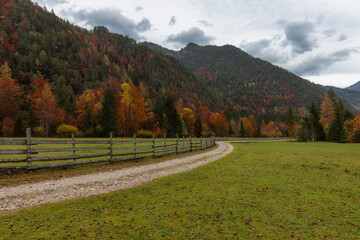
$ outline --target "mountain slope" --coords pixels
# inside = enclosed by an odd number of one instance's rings
[[[213,110],[219,109],[222,101],[219,97],[190,71],[176,60],[170,57],[166,57],[138,44],[133,40],[124,36],[110,33],[105,27],[95,27],[92,32],[72,25],[40,7],[27,0],[0,0],[1,5],[0,12],[0,64],[7,62],[11,69],[12,75],[28,90],[35,76],[41,74],[53,83],[60,107],[64,109],[71,115],[74,111],[74,99],[85,90],[102,86],[109,82],[132,81],[141,91],[144,96],[150,98],[171,95],[177,102],[178,109],[185,106],[195,109],[201,104],[209,107]]]
[[[332,89],[333,89],[336,95],[346,100],[346,102],[350,103],[355,110],[359,112],[360,112],[360,91],[350,90],[348,88],[344,89],[331,86],[327,86],[323,88],[327,89],[325,90]],[[351,106],[347,105],[348,108],[351,109]]]
[[[348,90],[356,91],[360,91],[360,81],[358,81],[358,82],[346,88]]]
[[[177,52],[167,50],[156,45],[148,43],[142,43],[154,50],[177,58],[182,63],[190,69],[209,86],[214,89],[223,97],[228,101],[226,107],[228,114],[238,116],[252,114],[262,115],[264,119],[273,119],[278,115],[284,115],[290,105],[298,111],[314,102],[326,92],[321,86],[314,84],[270,63],[254,57],[233,46],[228,45],[220,47],[214,46],[206,46],[204,47],[191,43],[184,48]]]

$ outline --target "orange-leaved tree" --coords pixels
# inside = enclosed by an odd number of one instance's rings
[[[358,115],[353,119],[349,120],[348,119],[345,123],[349,133],[351,139],[353,139],[355,132],[360,131],[360,114],[356,114]]]
[[[103,89],[97,88],[98,89],[93,89],[84,91],[77,99],[75,103],[76,107],[76,113],[77,115],[75,121],[75,126],[87,130],[97,125],[96,120],[101,112],[102,108]]]
[[[64,116],[65,114],[63,110],[58,108],[57,104],[57,100],[54,95],[52,91],[52,85],[46,80],[41,76],[34,79],[33,84],[33,92],[30,98],[33,104],[35,116],[37,117],[39,124],[45,131],[46,138],[48,137],[49,129],[51,124],[56,122],[60,122],[64,120]]]
[[[125,82],[121,85],[120,100],[120,105],[119,103],[117,111],[119,126],[118,130],[120,135],[129,136],[134,133],[136,133],[147,120],[149,115],[148,104],[146,105],[143,97],[137,87],[131,82],[127,83]]]
[[[227,136],[228,134],[228,126],[225,115],[222,113],[223,114],[217,113],[211,113],[210,118],[210,124],[213,131],[215,132],[216,136]]]
[[[250,115],[248,118],[244,118],[243,120],[244,124],[245,134],[247,137],[256,137],[258,131],[255,117],[254,115]]]
[[[335,118],[335,111],[334,104],[332,100],[329,96],[328,93],[325,93],[325,97],[323,103],[321,104],[320,115],[320,121],[324,128],[325,132],[328,132],[329,128],[330,125]]]
[[[11,78],[11,71],[7,64],[5,62],[0,68],[0,117],[5,118],[10,117],[8,118],[14,119],[14,118],[18,111],[22,102],[21,95],[22,97],[22,92],[21,87],[17,82],[16,80]]]

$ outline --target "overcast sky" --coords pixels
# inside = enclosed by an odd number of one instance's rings
[[[360,4],[358,0],[240,0],[137,0],[33,0],[49,10],[53,9],[57,15],[77,25],[90,29],[99,24],[107,27],[113,32],[120,33],[131,37],[138,41],[150,41],[171,49],[177,50],[192,42],[202,45],[221,45],[230,44],[240,48],[253,56],[258,57],[285,68],[305,78],[317,83],[342,87],[346,87],[360,80]]]

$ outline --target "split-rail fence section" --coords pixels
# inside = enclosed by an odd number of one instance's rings
[[[110,163],[129,160],[136,160],[149,157],[158,157],[166,155],[210,148],[215,145],[215,138],[191,138],[178,137],[170,139],[165,137],[160,139],[154,137],[151,139],[137,139],[135,135],[132,139],[120,140],[122,139],[113,139],[111,132],[109,139],[94,140],[90,139],[75,139],[73,134],[71,139],[37,139],[31,138],[31,132],[29,128],[26,131],[26,139],[0,139],[0,166],[0,170],[32,170],[59,167],[82,165],[88,164],[109,162]]]

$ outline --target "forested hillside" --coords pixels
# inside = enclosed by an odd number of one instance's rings
[[[348,90],[356,91],[360,91],[360,81],[359,81],[354,84],[346,88]]]
[[[218,112],[224,102],[204,82],[200,80],[189,70],[172,57],[166,57],[147,48],[124,36],[111,33],[104,27],[95,27],[91,32],[73,25],[57,17],[53,12],[49,12],[27,0],[0,0],[0,62],[2,66],[2,85],[13,84],[13,99],[23,99],[18,101],[13,101],[15,109],[20,109],[9,115],[4,113],[0,117],[0,122],[4,122],[4,133],[12,126],[21,132],[26,126],[48,128],[47,124],[51,125],[54,133],[55,126],[62,122],[79,127],[84,131],[103,127],[100,116],[103,111],[106,89],[112,89],[117,105],[126,104],[123,116],[117,116],[116,121],[125,120],[127,125],[136,122],[136,126],[132,131],[142,128],[152,130],[149,121],[154,125],[159,122],[156,115],[151,115],[156,108],[159,113],[159,106],[153,106],[157,103],[163,103],[167,97],[171,97],[171,102],[179,114],[186,108],[191,110],[194,115],[200,115],[200,112]],[[52,107],[57,116],[48,116],[44,121],[42,112],[46,110],[40,109],[42,105],[36,94],[44,98],[43,92],[46,88],[47,95],[52,101],[43,100],[57,105]],[[147,113],[146,120],[135,119],[134,111],[130,109],[135,95],[143,102]],[[4,101],[0,100],[3,111],[7,107]],[[5,98],[9,92],[2,88],[2,94]],[[165,126],[154,126],[158,129],[167,128]],[[201,121],[210,124],[208,118]],[[86,115],[87,123],[82,120]],[[161,111],[171,111],[165,108]],[[126,91],[131,92],[128,97]],[[129,101],[125,103],[126,96]],[[169,105],[163,104],[163,108]]]
[[[325,86],[327,87],[323,87],[327,90],[332,89],[336,94],[338,96],[345,100],[349,103],[359,112],[360,112],[360,91],[352,90],[350,88],[346,88],[344,89],[331,86]]]
[[[239,49],[232,46],[217,47],[213,46],[201,47],[192,43],[177,53],[150,43],[140,44],[130,38],[117,34],[110,33],[106,27],[98,26],[91,31],[75,26],[27,0],[0,0],[0,136],[23,136],[27,127],[32,127],[34,136],[69,136],[70,132],[84,137],[107,136],[111,131],[117,136],[131,136],[135,133],[141,137],[151,137],[153,133],[159,136],[166,134],[171,137],[178,135],[215,136],[271,137],[284,135],[295,136],[297,124],[296,120],[308,113],[306,107],[324,96],[324,89],[267,62],[252,57]],[[153,50],[143,45],[150,46]]]
[[[227,100],[226,113],[230,116],[245,116],[251,114],[255,114],[261,118],[266,119],[276,119],[276,116],[285,116],[288,107],[292,106],[296,114],[303,111],[303,109],[323,96],[325,91],[321,86],[314,84],[291,73],[286,70],[254,57],[233,46],[227,45],[222,47],[212,46],[200,46],[190,43],[184,48],[177,52],[171,51],[147,42],[143,44],[159,52],[175,57],[186,66],[190,69],[209,86],[214,89],[223,97]]]

